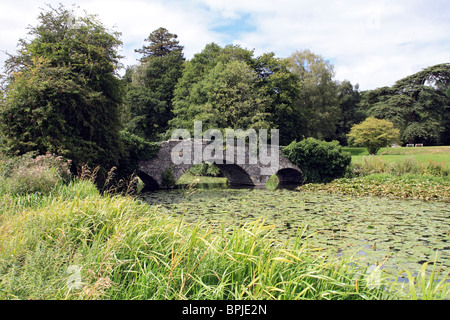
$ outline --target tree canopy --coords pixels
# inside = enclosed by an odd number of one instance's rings
[[[381,148],[389,146],[393,143],[398,141],[400,133],[399,129],[395,128],[393,123],[387,120],[377,119],[373,117],[370,117],[361,123],[353,126],[349,134],[348,135],[352,144],[356,146],[361,146],[366,147],[371,155],[375,155],[379,150]]]
[[[303,133],[303,138],[312,137],[323,140],[334,140],[336,131],[338,119],[341,117],[341,112],[337,92],[337,84],[334,80],[334,67],[322,57],[307,50],[294,52],[289,58],[292,72],[298,76],[300,92],[296,103],[296,107],[302,119],[301,123],[304,127],[298,128]]]
[[[139,157],[156,153],[157,148],[148,141],[160,141],[170,137],[173,129],[193,129],[194,120],[202,120],[204,129],[280,129],[280,144],[285,145],[311,137],[319,140],[364,143],[358,139],[372,130],[372,140],[382,140],[373,147],[368,145],[372,150],[391,142],[398,130],[402,143],[450,144],[450,63],[432,66],[396,82],[394,86],[362,92],[348,80],[340,81],[335,79],[334,66],[323,57],[308,50],[297,51],[287,58],[278,58],[272,51],[256,56],[254,51],[235,45],[222,46],[211,42],[190,60],[186,60],[177,35],[161,27],[150,33],[141,49],[135,50],[142,55],[136,65],[129,66],[121,79],[117,71],[121,68],[119,50],[122,44],[119,32],[107,29],[94,15],[76,17],[62,5],[55,9],[50,6],[39,15],[37,26],[29,28],[29,38],[19,40],[17,53],[9,55],[0,83],[0,141],[4,150],[20,154],[32,151],[39,153],[51,152],[72,159],[75,166],[86,164],[107,170],[118,165],[133,171]],[[388,120],[390,124],[381,121],[373,118]]]
[[[119,80],[115,72],[120,67],[118,49],[122,44],[119,38],[119,33],[108,30],[93,16],[88,15],[78,18],[74,28],[73,17],[70,11],[61,6],[41,12],[38,25],[29,29],[30,40],[20,40],[18,54],[10,56],[5,65],[8,77],[5,92],[5,100],[0,109],[0,125],[8,149],[13,152],[25,153],[33,150],[42,154],[50,152],[65,156],[73,160],[75,165],[87,164],[107,168],[117,165],[120,154],[118,107],[121,101]]]
[[[161,140],[163,134],[168,130],[168,121],[172,119],[172,102],[174,95],[174,89],[178,81],[182,74],[185,61],[182,50],[182,46],[178,45],[177,35],[172,34],[163,28],[159,28],[150,34],[149,38],[153,44],[138,52],[143,53],[143,57],[139,64],[129,69],[129,76],[123,108],[126,115],[126,122],[125,126],[130,132],[148,140],[153,141]]]
[[[178,82],[174,91],[173,108],[174,118],[169,122],[171,129],[183,128],[188,129],[192,128],[192,121],[197,120],[205,121],[205,129],[215,126],[219,128],[238,128],[242,129],[255,128],[280,128],[280,136],[284,138],[284,142],[288,143],[297,123],[296,111],[293,107],[293,102],[297,99],[298,89],[296,76],[289,71],[287,61],[274,57],[274,53],[267,53],[255,58],[253,51],[232,45],[221,47],[214,43],[207,45],[203,51],[187,62],[182,76]]]
[[[164,57],[170,53],[175,52],[181,53],[183,49],[183,46],[179,45],[178,36],[175,34],[169,33],[167,29],[161,27],[151,33],[148,38],[144,40],[150,44],[146,46],[145,45],[140,49],[136,49],[135,51],[142,54],[143,56],[141,59],[142,63],[151,58],[158,57]]]
[[[450,64],[441,64],[429,67],[417,73],[400,80],[393,87],[385,87],[367,92],[365,100],[366,106],[369,110],[370,115],[391,121],[400,129],[401,139],[403,143],[424,143],[431,145],[446,143],[450,142],[449,131],[449,121],[450,101],[447,94],[450,83]]]

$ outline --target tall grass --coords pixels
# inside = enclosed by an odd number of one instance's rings
[[[414,156],[407,156],[401,161],[397,161],[389,162],[385,160],[380,156],[364,156],[361,162],[352,163],[348,176],[362,176],[381,173],[385,173],[399,176],[400,175],[410,174],[425,175],[444,177],[450,177],[450,168],[443,162],[439,162],[430,160],[426,163],[417,161]]]
[[[69,169],[70,165],[70,161],[66,161],[61,157],[48,153],[45,155],[35,156],[32,152],[19,157],[10,157],[0,154],[0,194],[27,194],[40,193],[45,194],[51,192],[56,186],[69,180],[71,176]]]
[[[272,232],[273,228],[261,221],[230,229],[213,230],[202,225],[186,225],[182,218],[176,219],[163,214],[158,206],[151,206],[129,197],[114,195],[100,195],[91,181],[77,181],[59,189],[58,193],[41,197],[41,204],[16,203],[15,214],[4,214],[0,228],[0,299],[7,299],[316,299],[390,299],[399,298],[398,293],[379,285],[375,286],[366,274],[367,270],[354,268],[349,260],[330,255],[326,251],[310,246],[304,232],[299,232],[295,242],[290,244],[278,241]],[[438,288],[431,296],[442,298],[444,288]]]
[[[189,225],[183,219],[167,216],[159,207],[144,203],[130,196],[98,191],[86,170],[83,178],[55,184],[49,191],[0,192],[0,299],[316,299],[397,299],[401,293],[380,283],[375,286],[367,270],[354,267],[350,261],[310,246],[304,232],[299,232],[294,244],[277,240],[272,227],[261,221],[231,228],[214,229],[201,224]],[[426,292],[428,298],[441,298],[448,295],[444,286],[434,287]],[[11,180],[18,165],[1,176]],[[421,283],[427,283],[426,278],[420,278]]]
[[[272,238],[271,228],[262,221],[229,230],[224,229],[215,233],[201,225],[185,225],[182,219],[171,218],[159,212],[159,207],[146,204],[129,197],[108,195],[100,195],[90,181],[79,181],[60,188],[58,193],[40,197],[43,204],[15,203],[15,214],[3,214],[0,229],[0,298],[5,299],[377,299],[390,297],[385,290],[368,288],[365,278],[360,276],[361,271],[350,266],[349,262],[329,255],[325,252],[309,246],[300,233],[295,245],[290,247]],[[79,285],[73,287],[73,270],[79,270]]]

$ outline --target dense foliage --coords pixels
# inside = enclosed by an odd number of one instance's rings
[[[254,129],[269,128],[279,128],[282,143],[288,143],[296,128],[299,124],[296,120],[293,102],[297,97],[298,90],[296,77],[288,69],[288,64],[285,60],[274,57],[273,53],[264,54],[258,57],[254,57],[254,52],[231,44],[223,48],[214,43],[207,45],[203,51],[195,55],[193,59],[188,62],[174,92],[174,118],[169,122],[172,129],[182,128],[192,130],[194,120],[200,120],[204,122],[203,129],[216,128]]]
[[[117,165],[121,152],[119,136],[120,127],[118,110],[121,99],[119,87],[120,82],[116,75],[120,57],[117,52],[120,45],[119,34],[108,30],[93,16],[79,17],[75,26],[70,11],[62,7],[40,13],[38,26],[30,28],[31,40],[21,40],[18,53],[10,57],[6,63],[8,77],[5,92],[5,100],[0,109],[0,125],[8,151],[23,153],[34,151],[40,154],[53,153],[72,159],[75,166],[86,164],[108,168]]]
[[[278,58],[272,51],[255,57],[254,51],[235,45],[220,46],[213,42],[187,62],[177,36],[164,28],[159,28],[150,33],[141,49],[135,51],[143,55],[136,65],[128,66],[121,80],[117,73],[121,57],[118,53],[121,43],[119,32],[108,30],[95,16],[76,17],[62,5],[42,12],[35,27],[30,27],[29,39],[20,39],[17,53],[5,62],[5,74],[1,75],[0,122],[0,136],[1,148],[4,152],[23,154],[30,152],[56,154],[72,160],[72,171],[87,163],[90,167],[100,166],[103,173],[114,167],[127,174],[135,167],[139,151],[134,150],[136,144],[143,146],[145,141],[159,141],[169,138],[174,129],[193,130],[193,121],[203,120],[203,129],[218,128],[251,129],[279,129],[281,146],[312,137],[319,140],[332,141],[336,140],[346,146],[350,129],[370,116],[391,121],[400,132],[401,143],[414,143],[437,144],[450,143],[450,68],[448,63],[433,66],[399,81],[393,86],[360,93],[358,85],[334,79],[334,66],[324,58],[308,50],[297,51],[287,58]]]
[[[373,117],[369,117],[363,122],[352,127],[350,132],[348,135],[350,142],[356,146],[365,146],[368,150],[369,154],[375,155],[381,148],[389,146],[395,142],[398,142],[400,135],[399,129],[395,128],[393,123],[389,121],[381,119],[377,119]]]
[[[301,127],[303,137],[312,137],[322,140],[331,140],[335,138],[338,120],[341,116],[341,111],[339,107],[339,102],[337,94],[337,84],[334,80],[334,67],[322,57],[313,53],[308,50],[294,52],[289,58],[291,65],[292,72],[297,75],[300,89],[298,98],[295,103],[295,107],[300,114],[302,126]]]
[[[154,158],[157,154],[160,148],[160,144],[156,142],[150,142],[144,139],[125,130],[120,132],[120,137],[123,144],[124,150],[123,155],[119,161],[120,175],[122,176],[126,176],[137,173],[139,160],[148,160]]]
[[[429,145],[437,145],[450,143],[450,98],[449,94],[450,82],[450,64],[446,63],[429,67],[417,73],[400,80],[393,87],[385,87],[370,91],[366,93],[363,103],[369,111],[371,115],[381,119],[385,119],[394,123],[396,127],[400,129],[401,139],[403,143],[423,143]]]
[[[178,45],[177,36],[170,33],[165,28],[160,28],[151,33],[147,40],[151,42],[149,46],[137,51],[143,54],[140,64],[134,66],[128,70],[125,78],[126,84],[126,88],[123,107],[124,121],[124,126],[132,133],[151,141],[158,141],[162,140],[162,135],[168,130],[168,122],[172,117],[172,103],[175,87],[182,73],[185,60],[182,51],[183,47]]]
[[[351,154],[342,150],[342,148],[337,141],[327,142],[318,140],[314,138],[309,138],[299,142],[293,142],[288,146],[283,149],[283,153],[287,158],[301,169],[306,183],[310,183],[319,182],[319,183],[328,182],[344,175],[351,161]]]

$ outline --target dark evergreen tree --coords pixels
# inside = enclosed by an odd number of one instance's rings
[[[169,33],[167,29],[161,27],[154,31],[144,41],[151,43],[145,47],[144,45],[141,49],[137,49],[134,51],[140,53],[144,56],[141,59],[142,63],[146,61],[150,58],[157,57],[163,57],[167,55],[172,52],[177,52],[181,53],[183,49],[183,46],[179,45],[178,36],[175,34]]]
[[[339,83],[338,82],[337,93],[338,99],[341,112],[341,115],[336,125],[336,136],[338,141],[343,145],[347,145],[347,135],[350,131],[353,125],[357,124],[363,121],[368,115],[359,107],[360,101],[360,94],[358,90],[359,86],[357,85],[353,86],[349,81],[344,81]]]
[[[124,106],[127,121],[125,126],[130,132],[148,140],[154,141],[162,139],[162,134],[167,130],[168,122],[173,117],[172,110],[172,101],[175,87],[179,78],[181,77],[185,60],[182,51],[182,46],[178,45],[177,36],[168,32],[163,28],[159,28],[150,34],[151,45],[137,51],[144,55],[140,64],[129,70],[127,89]]]
[[[385,87],[374,90],[367,93],[366,102],[370,108],[370,115],[393,122],[400,130],[402,143],[424,143],[429,145],[440,144],[447,140],[446,135],[448,131],[450,106],[449,99],[446,93],[450,85],[450,64],[446,63],[429,67],[417,73],[400,80],[393,87]]]
[[[18,53],[10,56],[5,65],[8,77],[5,92],[5,100],[0,109],[0,125],[8,151],[23,153],[31,151],[40,153],[53,152],[71,159],[75,165],[87,164],[91,166],[100,166],[104,172],[117,164],[121,151],[118,109],[120,101],[120,82],[116,75],[120,57],[117,52],[121,44],[118,33],[108,30],[93,16],[78,17],[75,25],[72,13],[61,5],[56,9],[49,6],[49,10],[41,12],[38,25],[29,29],[30,40],[20,40]]]

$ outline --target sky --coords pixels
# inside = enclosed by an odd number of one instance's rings
[[[160,27],[164,27],[170,32],[178,35],[178,39],[184,47],[184,54],[187,59],[193,58],[194,54],[201,52],[208,43],[214,42],[222,46],[233,44],[255,51],[255,56],[270,52],[281,58],[289,57],[294,52],[308,49],[333,64],[335,72],[335,79],[340,81],[347,80],[354,84],[359,84],[360,90],[370,90],[380,87],[393,85],[396,81],[433,65],[450,62],[450,4],[448,0],[340,0],[335,1],[319,0],[131,0],[124,1],[106,0],[54,1],[50,0],[1,0],[0,5],[0,63],[2,67],[7,56],[5,52],[14,53],[19,39],[27,37],[29,25],[37,26],[37,16],[47,4],[57,7],[60,2],[80,16],[84,12],[98,15],[100,21],[108,28],[121,32],[123,66],[134,65],[140,56],[134,50],[142,47],[149,34]]]

